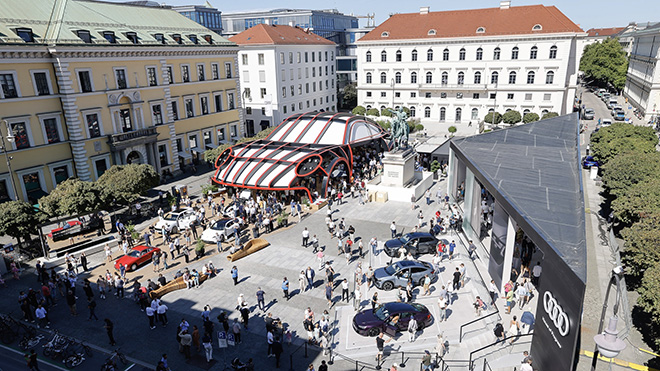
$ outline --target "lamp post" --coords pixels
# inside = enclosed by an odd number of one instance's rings
[[[11,180],[14,196],[14,200],[18,200],[18,193],[12,171],[11,166],[11,161],[12,157],[8,155],[6,145],[4,139],[6,138],[0,134],[0,140],[2,144],[2,149],[4,153],[7,165],[9,176]],[[2,120],[0,123],[7,128],[7,140],[9,143],[13,143],[15,139],[12,133],[8,123],[6,120]]]
[[[623,272],[623,269],[620,265],[612,269],[612,274],[607,289],[600,320],[598,334],[593,337],[596,344],[592,361],[592,366],[591,370],[595,371],[599,353],[608,358],[615,358],[626,346],[625,342],[617,337],[618,333],[616,328],[618,320],[617,314],[619,303],[619,296],[621,295],[620,284],[620,276]],[[613,283],[616,283],[616,300],[613,309],[613,315],[610,317],[607,329],[603,332],[604,319],[607,308],[609,294]]]
[[[393,78],[391,78],[392,94],[392,107],[390,108],[394,109],[394,93],[395,83],[395,79]]]

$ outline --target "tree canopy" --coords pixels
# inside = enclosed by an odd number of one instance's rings
[[[490,112],[485,116],[484,121],[485,123],[498,125],[498,124],[502,122],[502,116],[500,113],[496,112]],[[495,116],[493,119],[493,115]]]
[[[580,70],[583,71],[588,79],[593,79],[598,85],[603,87],[612,86],[618,90],[622,90],[625,85],[627,69],[628,69],[628,60],[625,52],[617,39],[608,39],[600,43],[593,43],[585,47],[580,62]]]
[[[101,191],[96,183],[83,181],[77,178],[70,178],[59,184],[49,195],[42,197],[39,201],[41,207],[46,213],[54,215],[76,215],[96,211],[102,207],[102,202]]]
[[[641,183],[636,184],[630,187],[625,193],[625,197],[617,197],[612,202],[612,207],[616,217],[624,223],[629,225],[638,221],[642,218],[653,214],[660,211],[660,179],[654,178]]]
[[[145,164],[129,164],[127,165],[114,165],[103,174],[96,182],[101,194],[102,199],[108,202],[117,202],[125,204],[134,202],[138,197],[159,184],[159,175],[151,165]]]
[[[353,108],[352,112],[354,115],[358,115],[362,116],[366,114],[366,108],[362,106],[357,106]]]
[[[541,121],[542,120],[550,118],[558,117],[559,115],[558,113],[554,112],[549,112],[545,114],[541,117]]]
[[[47,218],[43,213],[39,213],[30,203],[22,201],[9,201],[0,204],[0,235],[7,235],[17,239],[19,243],[23,239],[29,239],[31,234],[38,234],[37,226]]]
[[[629,274],[640,277],[644,274],[645,270],[660,263],[660,227],[660,213],[654,213],[642,219],[628,228],[625,228],[621,233],[624,240],[625,254],[623,257],[625,265],[629,267]]]
[[[503,122],[507,124],[511,124],[512,125],[520,122],[522,118],[520,112],[519,112],[515,110],[511,110],[506,112],[505,113],[502,117]]]
[[[352,107],[356,105],[357,103],[357,89],[355,84],[347,84],[342,90],[342,98],[343,106],[346,107]]]
[[[369,116],[378,116],[380,115],[380,111],[379,110],[375,108],[372,108],[366,111],[368,112],[366,114]]]
[[[641,158],[638,153],[633,151],[625,153],[615,156],[601,167],[602,171],[602,179],[604,184],[613,195],[618,196],[624,196],[628,189],[634,185],[652,178],[660,178],[660,153],[655,152],[647,154]]]
[[[636,126],[624,123],[615,123],[607,127],[603,128],[591,136],[591,149],[595,158],[605,164],[616,155],[626,153],[655,153],[658,142],[658,138],[651,127]]]
[[[523,122],[526,123],[530,123],[532,122],[539,121],[540,118],[538,114],[529,112],[531,113],[528,113],[523,116]]]

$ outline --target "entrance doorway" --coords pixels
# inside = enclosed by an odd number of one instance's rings
[[[143,163],[143,160],[141,154],[137,151],[133,151],[129,153],[126,159],[126,163],[129,164],[139,164]]]

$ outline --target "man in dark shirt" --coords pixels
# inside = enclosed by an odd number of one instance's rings
[[[279,337],[276,337],[272,347],[272,350],[275,355],[276,361],[276,368],[279,368],[280,361],[280,357],[283,351],[283,348],[281,343]]]
[[[161,287],[165,286],[167,282],[166,278],[161,274],[159,274],[158,281]]]
[[[453,274],[453,290],[457,290],[460,288],[460,284],[461,274],[458,267],[456,267],[456,269],[454,273]]]
[[[384,334],[382,331],[376,338],[376,343],[378,351],[378,353],[376,359],[378,363],[382,362],[384,348],[384,344],[390,342],[391,340],[392,339],[384,340],[384,337],[383,339]]]

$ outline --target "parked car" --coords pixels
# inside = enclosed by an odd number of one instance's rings
[[[414,256],[421,254],[436,253],[439,240],[429,233],[421,232],[417,232],[413,233],[408,233],[399,238],[392,239],[385,242],[384,247],[384,252],[391,257],[398,257],[399,254],[398,250],[403,246]],[[441,240],[447,244],[450,243],[446,240]]]
[[[433,318],[426,306],[418,303],[389,302],[381,305],[374,309],[369,308],[356,314],[353,319],[353,328],[359,335],[376,337],[381,331],[393,336],[398,332],[406,330],[411,317],[414,317],[418,324],[418,331],[432,324]],[[397,315],[399,319],[397,323],[393,325],[393,320]]]
[[[595,115],[595,113],[594,109],[590,108],[585,108],[583,116],[583,119],[588,120],[593,120]]]
[[[184,209],[178,209],[167,213],[156,223],[155,228],[160,232],[163,227],[170,233],[175,233],[178,231],[184,230],[190,226],[190,225],[196,217],[193,208],[186,208]]]
[[[623,110],[621,109],[616,109],[616,108],[612,110],[612,117],[613,117],[615,121],[624,121],[625,119],[625,114]]]
[[[612,124],[612,120],[610,119],[602,119],[600,123],[600,125],[604,127],[609,126]]]
[[[223,218],[214,222],[205,230],[203,232],[201,236],[201,240],[207,243],[216,244],[218,241],[223,242],[232,238],[234,233],[235,228],[240,230],[243,226],[243,221],[239,218]]]
[[[377,268],[374,272],[375,284],[377,288],[387,291],[391,290],[396,287],[405,287],[410,279],[414,286],[422,286],[426,275],[430,277],[432,282],[436,282],[438,278],[437,273],[430,263],[421,261],[402,260],[385,267]]]
[[[600,164],[599,163],[593,156],[584,156],[582,159],[582,165],[583,169],[589,169],[594,166],[598,168]]]
[[[138,245],[129,250],[127,254],[122,256],[116,260],[114,267],[118,270],[120,269],[120,265],[124,265],[127,267],[127,271],[134,271],[141,265],[150,262],[154,254],[160,250],[159,248],[142,245]]]

